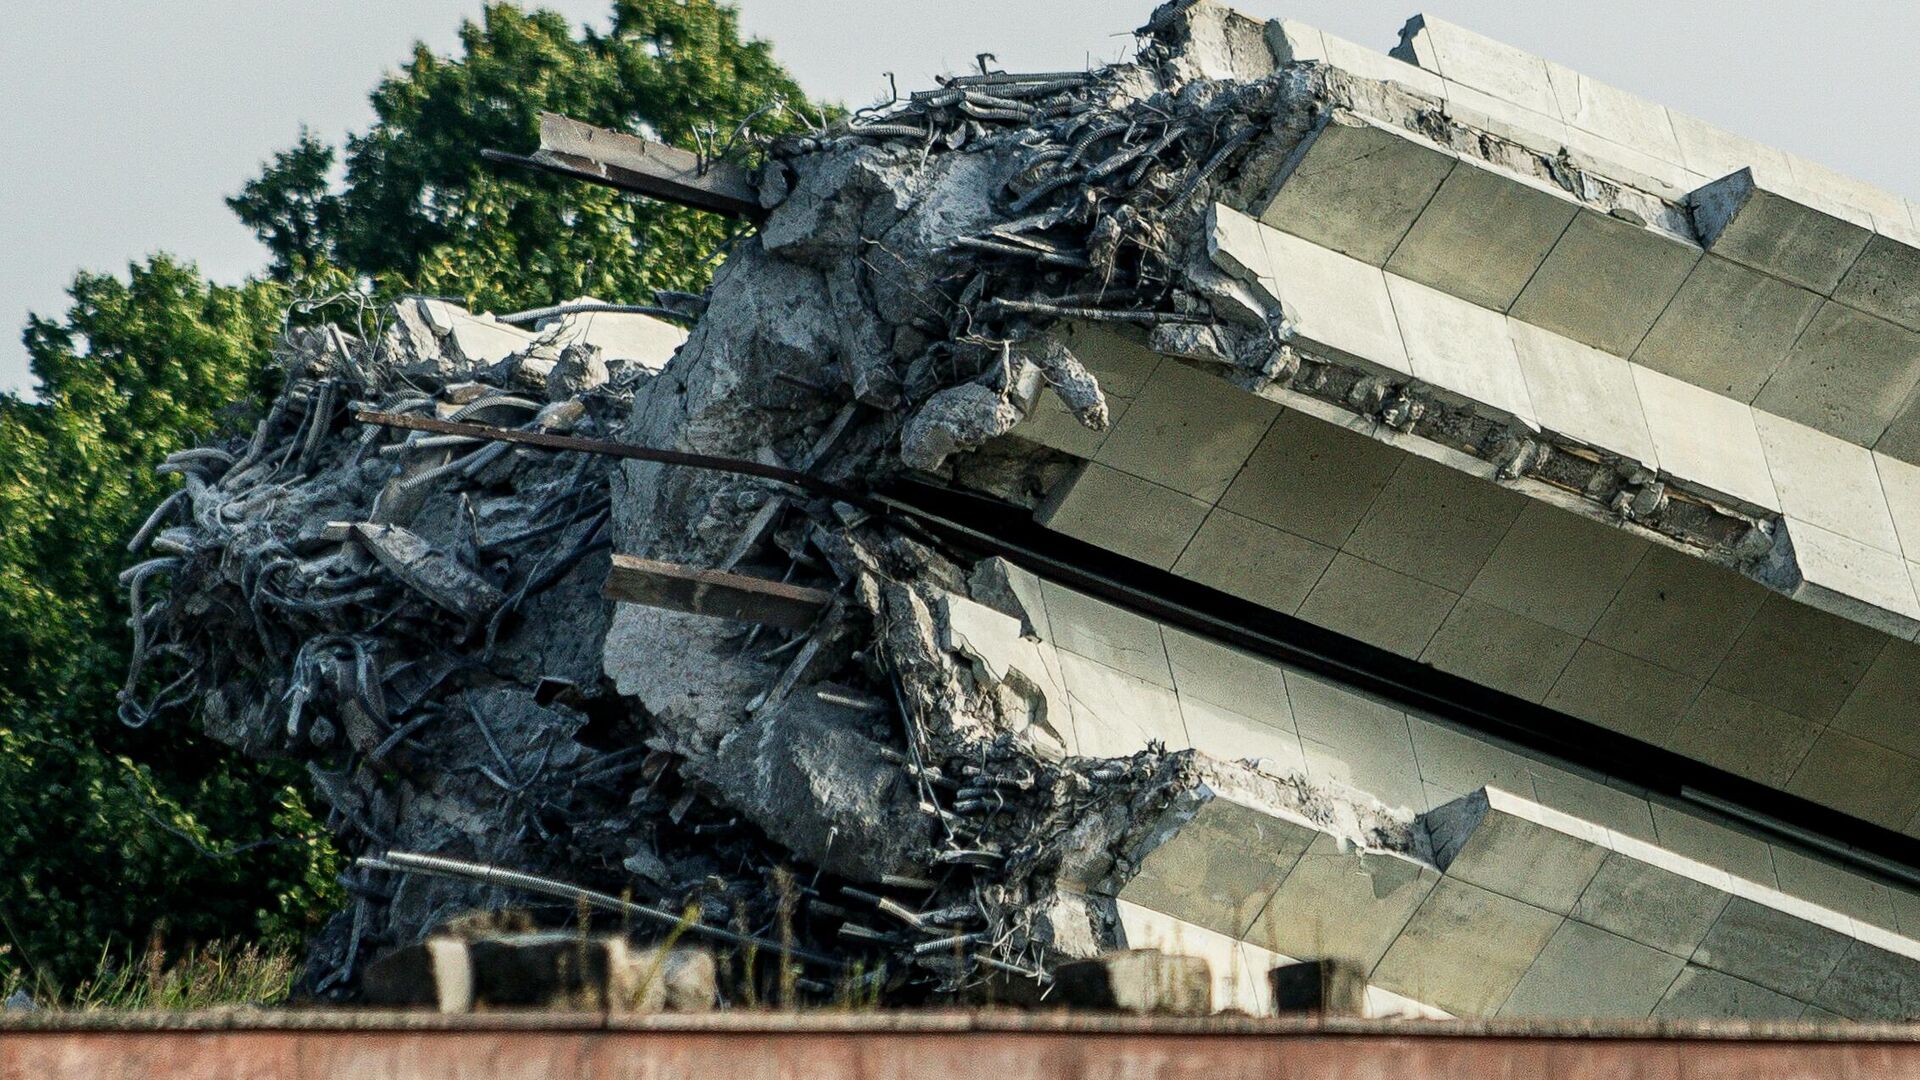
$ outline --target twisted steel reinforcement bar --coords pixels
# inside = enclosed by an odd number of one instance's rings
[[[235,1010],[168,1014],[0,1014],[0,1080],[191,1077],[200,1080],[271,1076],[295,1080],[376,1077],[398,1080],[478,1076],[759,1080],[805,1076],[829,1080],[1173,1080],[1313,1080],[1336,1076],[1431,1080],[1490,1076],[1727,1078],[1803,1076],[1856,1080],[1920,1076],[1920,1028],[1899,1026],[1724,1022],[1686,1024],[1529,1022],[1387,1022],[1330,1018],[1181,1020],[1076,1014],[966,1013],[732,1013],[636,1016],[506,1013],[447,1016],[417,1012]]]

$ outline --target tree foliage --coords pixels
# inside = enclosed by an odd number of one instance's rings
[[[531,151],[542,109],[717,151],[751,115],[758,132],[781,130],[809,107],[763,43],[739,41],[734,13],[716,0],[614,0],[608,30],[574,32],[560,16],[494,3],[461,30],[459,56],[439,58],[422,48],[372,92],[376,123],[337,150],[304,130],[228,203],[267,247],[267,275],[232,286],[206,283],[192,266],[159,255],[130,267],[128,275],[78,274],[64,318],[31,317],[23,336],[40,389],[38,401],[0,394],[0,867],[0,972],[71,984],[105,955],[127,955],[160,923],[180,943],[244,935],[291,939],[336,904],[335,858],[289,776],[206,742],[182,719],[135,732],[117,723],[116,695],[130,648],[125,599],[117,584],[129,537],[176,480],[153,473],[166,454],[223,429],[242,432],[277,378],[269,362],[272,340],[292,298],[357,282],[388,294],[411,291],[460,296],[480,308],[528,307],[579,294],[644,301],[652,288],[701,286],[725,224],[704,215],[542,175],[500,171],[478,157],[481,147]]]

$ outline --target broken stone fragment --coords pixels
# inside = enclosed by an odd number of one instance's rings
[[[1069,1008],[1148,1015],[1203,1016],[1212,1013],[1212,976],[1209,963],[1202,957],[1165,953],[1151,948],[1110,952],[1095,958],[1064,963],[1056,970],[1050,1002]]]
[[[505,600],[503,592],[448,555],[436,549],[419,536],[400,526],[357,523],[353,534],[375,557],[381,565],[410,588],[438,606],[475,622],[490,616]]]

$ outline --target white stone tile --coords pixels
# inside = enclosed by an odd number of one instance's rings
[[[1131,949],[1154,949],[1168,954],[1199,957],[1207,962],[1212,979],[1214,1011],[1241,1006],[1244,996],[1242,974],[1244,961],[1236,940],[1225,935],[1124,900],[1117,900],[1116,905],[1124,947]]]
[[[1327,62],[1328,56],[1323,31],[1288,17],[1268,21],[1265,31],[1266,40],[1276,62],[1280,64],[1320,61]]]
[[[1580,128],[1668,163],[1681,164],[1681,151],[1664,107],[1581,74],[1549,60],[1545,65],[1562,117],[1568,125]]]
[[[1801,580],[1791,594],[1805,603],[1910,641],[1920,629],[1920,600],[1916,600],[1913,582],[1901,557],[1791,517],[1784,519],[1784,526],[1791,540],[1794,560]]]
[[[1391,1019],[1436,1020],[1454,1019],[1453,1014],[1382,988],[1369,985],[1365,995],[1365,1016],[1370,1019]]]
[[[1170,690],[1174,686],[1158,624],[1151,619],[1045,580],[1042,589],[1054,645],[1064,651],[1073,652]]]
[[[1542,59],[1515,47],[1430,16],[1420,15],[1408,24],[1417,54],[1421,38],[1430,48],[1439,74],[1450,82],[1461,83],[1539,113],[1560,116],[1559,105]]]
[[[1516,417],[1532,423],[1534,413],[1505,318],[1499,313],[1416,282],[1388,274],[1387,285],[1415,377],[1431,385],[1440,395],[1463,401],[1485,414],[1499,418]]]
[[[1916,722],[1913,700],[1914,687],[1920,686],[1920,644],[1892,641],[1872,662],[1832,721],[1833,728],[1911,756],[1920,755],[1920,723]],[[1920,922],[1916,922],[1914,929],[1920,932]]]
[[[1756,410],[1753,417],[1782,513],[1880,550],[1898,555],[1901,549],[1872,451],[1810,427]]]
[[[1326,350],[1384,371],[1412,375],[1383,273],[1375,267],[1281,231],[1261,226],[1278,294],[1293,338],[1311,351]]]
[[[1289,672],[1287,681],[1311,779],[1339,783],[1370,794],[1389,807],[1416,810],[1426,803],[1413,753],[1405,713],[1308,675]]]
[[[1528,323],[1508,319],[1508,325],[1536,418],[1543,428],[1649,467],[1658,468],[1658,457],[1649,432],[1630,365],[1621,358]]]
[[[1550,812],[1528,799],[1514,799],[1497,787],[1490,789],[1429,813],[1422,818],[1433,836],[1437,860],[1448,878],[1462,880],[1541,909],[1564,915],[1570,911],[1608,854],[1603,828]]]
[[[1324,32],[1323,39],[1327,60],[1334,66],[1360,77],[1398,83],[1408,88],[1438,99],[1445,98],[1444,80],[1436,74],[1383,53]]]
[[[1068,695],[1060,679],[1059,658],[1051,645],[1022,636],[1022,621],[963,597],[950,595],[942,598],[941,605],[947,648],[972,658],[996,681],[1005,681],[1010,673],[1018,672],[1039,691],[1043,702],[1035,711],[1033,727],[1018,733],[1045,756],[1054,757],[1079,753]]]
[[[1072,708],[1074,729],[1080,754],[1091,757],[1120,757],[1137,753],[1156,740],[1170,749],[1187,749],[1190,745],[1176,696],[1172,691],[1068,651],[1060,654],[1064,680]]]
[[[1535,798],[1542,804],[1605,828],[1609,834],[1607,846],[1617,848],[1621,836],[1651,842],[1656,836],[1650,806],[1644,798],[1581,775],[1536,763],[1534,779]]]
[[[1636,146],[1607,138],[1588,129],[1569,123],[1566,128],[1566,145],[1570,160],[1577,166],[1639,190],[1648,192],[1670,201],[1678,201],[1695,188],[1706,182],[1707,178],[1691,172],[1673,161],[1645,152]]]
[[[1920,561],[1920,467],[1881,453],[1875,453],[1873,457],[1884,498],[1888,507],[1902,554],[1910,561]]]
[[[1298,736],[1292,729],[1252,718],[1197,698],[1180,696],[1179,703],[1186,730],[1194,749],[1224,761],[1254,760],[1260,769],[1273,775],[1305,774],[1307,770],[1305,755]]]
[[[1791,170],[1785,154],[1774,147],[1723,130],[1691,116],[1668,109],[1669,120],[1681,152],[1681,165],[1716,180],[1749,167],[1760,182],[1770,187],[1791,182]]]
[[[1780,510],[1751,407],[1636,364],[1632,372],[1663,473],[1705,492],[1775,513]]]
[[[1773,859],[1780,890],[1787,894],[1882,929],[1894,929],[1897,924],[1888,887],[1862,875],[1780,845],[1774,845]]]
[[[1209,207],[1208,238],[1208,254],[1214,264],[1222,270],[1250,284],[1273,275],[1257,220],[1221,203],[1214,203]]]
[[[1507,99],[1451,80],[1446,80],[1446,111],[1453,120],[1470,128],[1475,128],[1545,155],[1557,155],[1567,140],[1567,127],[1557,114],[1551,115],[1526,108]]]
[[[1875,217],[1896,222],[1905,214],[1905,200],[1883,189],[1803,157],[1788,154],[1789,168],[1797,184],[1809,191],[1821,194],[1866,212]]]

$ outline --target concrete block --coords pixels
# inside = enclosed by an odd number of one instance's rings
[[[1791,183],[1791,171],[1785,154],[1776,148],[1723,130],[1694,117],[1669,109],[1668,118],[1680,150],[1680,163],[1690,170],[1714,178],[1722,178],[1744,169],[1751,169],[1759,184],[1776,190]]]
[[[1158,367],[1094,457],[1095,461],[1198,498],[1210,505],[1217,501],[1260,441],[1280,406],[1184,364],[1166,363]]]
[[[1872,451],[1805,425],[1758,411],[1753,417],[1783,514],[1891,553],[1902,551]]]
[[[1690,963],[1683,970],[1651,1015],[1655,1020],[1791,1020],[1799,1018],[1807,1007],[1804,1002],[1736,977]]]
[[[1172,568],[1177,575],[1290,615],[1305,600],[1336,554],[1334,549],[1224,510],[1214,509]]]
[[[1433,868],[1397,854],[1361,852],[1324,833],[1313,840],[1246,933],[1248,942],[1287,955],[1349,960],[1369,971],[1386,951],[1441,876]]]
[[[1586,636],[1652,545],[1625,532],[1542,502],[1530,500],[1464,594],[1580,638]]]
[[[1385,264],[1387,271],[1446,291],[1478,305],[1505,311],[1512,305],[1573,218],[1578,204],[1564,193],[1515,175],[1462,158],[1433,194]]]
[[[1784,785],[1813,743],[1821,727],[1805,719],[1708,685],[1665,741],[1666,748],[1718,768],[1777,787]]]
[[[1570,634],[1463,596],[1445,619],[1418,660],[1480,684],[1531,701],[1542,701],[1577,649],[1581,640]]]
[[[1873,458],[1883,495],[1893,522],[1900,552],[1909,560],[1920,560],[1920,467],[1876,451]]]
[[[1337,555],[1295,614],[1306,621],[1407,657],[1418,657],[1458,598],[1456,593],[1343,552]]]
[[[367,968],[363,980],[363,991],[369,1005],[391,1007],[430,1007],[446,1015],[471,1012],[474,1002],[473,973],[466,941],[448,937],[435,937],[424,942],[398,947],[376,958]]]
[[[1274,422],[1218,504],[1220,508],[1335,548],[1343,544],[1404,459],[1404,454],[1373,439],[1293,410],[1284,411]],[[1920,482],[1916,482],[1916,553],[1920,555]]]
[[[1631,355],[1686,279],[1700,255],[1699,249],[1674,237],[1640,225],[1584,209],[1578,213],[1509,311],[1512,316],[1623,357]]]
[[[1260,222],[1376,266],[1385,263],[1455,164],[1452,151],[1410,132],[1384,126],[1344,110],[1326,112],[1318,129],[1304,139],[1281,167],[1277,191],[1259,214]]]
[[[1711,252],[1824,295],[1829,295],[1866,246],[1872,230],[1867,223],[1830,213],[1758,183],[1751,169],[1742,169],[1702,187],[1689,198],[1699,241]]]
[[[1035,513],[1035,521],[1043,526],[1163,570],[1172,568],[1211,510],[1209,504],[1185,494],[1095,462],[1088,462],[1073,476],[1055,489]]]
[[[1607,856],[1570,913],[1573,918],[1681,958],[1690,956],[1731,899],[1727,893],[1708,884],[1632,858],[1616,851]]]
[[[1702,680],[1712,675],[1769,593],[1764,588],[1728,570],[1712,566],[1695,557],[1653,544],[1587,636],[1597,643]]]
[[[1902,639],[1912,639],[1920,630],[1920,602],[1915,599],[1913,582],[1901,557],[1789,516],[1782,524],[1792,551],[1793,576],[1789,581],[1773,583],[1801,602]]]
[[[1424,14],[1412,17],[1401,31],[1402,47],[1396,52],[1409,52],[1420,59],[1424,68],[1430,56],[1438,74],[1451,82],[1460,83],[1539,113],[1559,117],[1559,104],[1542,59],[1514,47]]]
[[[1685,964],[1685,959],[1573,919],[1563,922],[1499,1011],[1502,1017],[1645,1018],[1659,1003]]]
[[[1163,638],[1172,667],[1176,690],[1184,701],[1196,698],[1290,731],[1295,729],[1285,676],[1279,664],[1173,627],[1162,627]]]
[[[1408,456],[1342,548],[1350,554],[1396,570],[1454,593],[1465,591],[1529,500],[1524,496],[1427,459]]]
[[[1303,820],[1291,820],[1263,813],[1227,798],[1215,796],[1200,804],[1192,816],[1169,835],[1156,834],[1154,846],[1128,854],[1139,870],[1118,893],[1119,898],[1236,939],[1242,936],[1286,875],[1320,832]]]
[[[1495,311],[1422,284],[1389,274],[1387,283],[1414,376],[1429,385],[1437,395],[1464,404],[1475,411],[1497,419],[1518,418],[1531,424],[1534,413],[1504,317]]]
[[[1562,917],[1451,877],[1441,878],[1371,974],[1372,982],[1461,1016],[1488,1016],[1495,1013],[1562,923]]]
[[[1541,821],[1538,804],[1495,788],[1486,788],[1428,813],[1422,819],[1433,839],[1435,860],[1449,879],[1457,878],[1535,907],[1562,915],[1570,911],[1610,851],[1600,842],[1605,832],[1586,824],[1583,834],[1565,832]]]
[[[1075,653],[1170,690],[1174,686],[1157,622],[1045,580],[1042,590],[1054,645],[1061,650]]]
[[[1821,723],[1831,720],[1888,641],[1883,633],[1778,595],[1768,595],[1710,680],[1717,687]]]
[[[1744,402],[1751,402],[1776,370],[1822,303],[1820,295],[1713,254],[1701,259],[1632,356],[1633,362]]]
[[[1545,66],[1562,117],[1568,125],[1580,128],[1666,162],[1681,162],[1680,148],[1664,107],[1581,74],[1563,65],[1547,61]]]
[[[1788,791],[1887,828],[1902,829],[1920,808],[1920,760],[1871,744],[1831,728],[1820,735],[1786,787]]]
[[[1153,949],[1135,949],[1067,963],[1055,968],[1052,998],[1061,1005],[1073,1009],[1154,1015],[1203,1016],[1212,1012],[1212,971],[1204,958],[1164,953]]]
[[[1283,965],[1268,972],[1274,1011],[1282,1015],[1306,1014],[1359,1017],[1366,1014],[1366,981],[1364,969],[1349,961],[1322,959]]]
[[[1324,354],[1331,359],[1345,358],[1376,370],[1412,375],[1381,269],[1278,230],[1266,229],[1261,233],[1275,274],[1275,287],[1293,338],[1305,350]]]
[[[1842,1016],[1857,1020],[1897,1022],[1920,1018],[1920,962],[1856,940],[1825,983],[1811,995],[1811,1004]]]
[[[1758,409],[1802,423],[1863,446],[1873,447],[1899,416],[1920,379],[1920,334],[1831,300],[1822,305],[1783,362],[1752,403]]]
[[[1162,359],[1142,345],[1101,326],[1070,325],[1058,332],[1066,345],[1097,380],[1108,403],[1110,424],[1106,431],[1095,432],[1080,424],[1050,388],[1043,390],[1031,414],[1014,429],[1015,435],[1081,458],[1093,457]]]
[[[1740,896],[1734,896],[1696,950],[1692,962],[1805,1001],[1824,983],[1853,943],[1845,934]]]
[[[1658,742],[1667,736],[1700,690],[1701,682],[1648,661],[1584,641],[1545,699],[1546,705],[1620,733],[1649,742]]]
[[[1621,358],[1527,323],[1509,318],[1508,327],[1538,424],[1544,429],[1652,468],[1659,464],[1629,364]]]
[[[1843,276],[1833,293],[1833,299],[1889,320],[1909,329],[1920,330],[1920,249],[1903,239],[1877,234],[1870,238],[1859,257]],[[1902,237],[1912,236],[1909,230]]]
[[[1174,692],[1068,651],[1060,655],[1063,676],[1072,710],[1075,740],[1081,754],[1090,757],[1125,757],[1145,749],[1150,742],[1159,742],[1169,749],[1187,749],[1190,745]]]
[[[1635,365],[1632,372],[1648,427],[1663,473],[1698,491],[1746,507],[1778,513],[1779,504],[1750,406],[1653,370]]]
[[[1878,654],[1832,721],[1831,726],[1835,729],[1907,755],[1920,757],[1920,726],[1914,723],[1912,689],[1920,684],[1920,644],[1893,640]]]
[[[1268,21],[1265,28],[1265,37],[1276,64],[1327,62],[1328,56],[1322,31],[1292,19],[1281,18]]]

